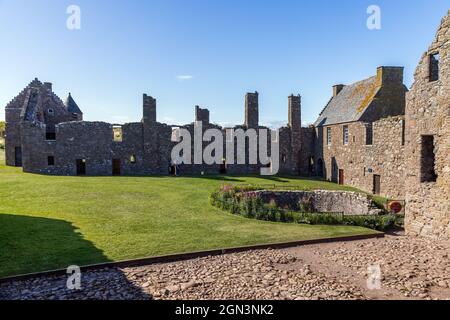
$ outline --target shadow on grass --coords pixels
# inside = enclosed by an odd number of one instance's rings
[[[237,182],[245,182],[245,180],[230,176],[216,175],[206,175],[200,176],[202,175],[197,176],[193,175],[188,175],[186,176],[181,176],[179,177],[193,178],[197,178],[213,180],[218,181]]]
[[[62,220],[11,214],[0,213],[0,278],[19,274],[39,272],[57,269],[64,269],[71,265],[81,266],[85,265],[111,261],[91,242],[85,239],[76,227],[72,223]],[[118,271],[113,276],[121,278],[121,282],[138,292],[140,289],[126,279],[125,275]],[[66,280],[67,276],[61,276],[62,280]]]

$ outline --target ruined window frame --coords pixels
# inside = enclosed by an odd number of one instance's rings
[[[48,141],[56,141],[56,132],[50,131],[46,131],[45,136],[45,140]]]
[[[438,175],[436,171],[436,135],[429,134],[427,135],[421,135],[420,140],[420,183],[437,183]]]
[[[439,80],[440,78],[440,63],[441,59],[440,54],[439,52],[433,52],[428,55],[428,69],[429,75],[428,73],[429,78],[429,82],[434,82]]]
[[[180,132],[181,128],[176,126],[175,127],[171,127],[171,142],[180,142],[181,140],[181,136]]]
[[[121,125],[112,125],[112,129],[113,141],[114,142],[120,143],[123,142],[123,126]],[[120,134],[116,134],[117,131],[120,131]]]
[[[55,166],[55,157],[52,155],[48,155],[47,158],[47,166]]]
[[[135,154],[133,154],[129,157],[131,158],[129,159],[131,164],[136,164],[136,161],[137,159]]]
[[[374,134],[373,127],[373,123],[366,123],[365,128],[365,145],[368,146],[373,146]],[[369,134],[370,132],[370,136]]]

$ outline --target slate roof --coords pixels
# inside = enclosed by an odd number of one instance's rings
[[[313,126],[322,126],[343,123],[358,121],[370,104],[380,88],[377,81],[377,77],[375,76],[344,87],[337,95],[331,99],[319,116]]]
[[[76,103],[72,97],[70,93],[69,94],[64,103],[64,104],[69,112],[77,114],[82,114],[82,111],[81,111]]]

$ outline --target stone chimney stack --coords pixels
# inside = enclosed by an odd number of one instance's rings
[[[44,82],[44,86],[48,91],[52,91],[52,83],[48,82]]]
[[[143,96],[143,122],[146,123],[152,123],[156,122],[156,101],[157,100],[152,97],[145,94]]]
[[[333,97],[336,97],[342,90],[345,86],[346,85],[340,84],[336,85],[334,85],[333,88]]]
[[[203,125],[209,124],[210,118],[210,114],[208,109],[203,109],[198,106],[196,106],[195,109],[195,121],[200,121],[204,124]]]
[[[257,129],[259,126],[259,108],[258,95],[259,95],[257,91],[254,92],[256,93],[247,93],[245,97],[245,126],[248,128],[252,128]]]
[[[289,127],[293,130],[300,130],[301,128],[301,96],[299,95],[294,96],[292,93],[288,98],[288,123]]]
[[[403,74],[404,68],[402,67],[390,67],[382,66],[377,68],[377,79],[378,85],[393,84],[403,84]]]

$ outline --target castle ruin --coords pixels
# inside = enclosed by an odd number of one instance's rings
[[[288,96],[288,124],[279,129],[280,163],[279,174],[319,177],[338,183],[349,185],[390,198],[406,200],[406,229],[409,234],[446,239],[450,237],[450,10],[441,24],[434,41],[423,57],[415,73],[415,80],[409,92],[403,83],[403,67],[379,67],[373,77],[348,85],[335,85],[331,98],[312,127],[301,127],[301,95]],[[156,101],[153,97],[143,94],[143,121],[118,125],[102,122],[83,122],[83,114],[70,94],[64,102],[53,93],[51,84],[35,79],[6,106],[6,165],[23,167],[24,172],[58,175],[163,175],[169,173],[171,151],[177,142],[173,137],[180,128],[185,128],[193,135],[195,123],[177,126],[157,122]],[[258,174],[261,164],[228,164],[224,159],[223,163],[208,165],[185,164],[183,171],[188,174]],[[265,128],[259,125],[259,95],[256,91],[245,96],[245,123],[232,129]],[[195,106],[195,121],[201,122],[203,130],[214,128],[221,131],[226,142],[226,128],[210,123],[209,110]],[[248,158],[248,142],[245,149]]]

